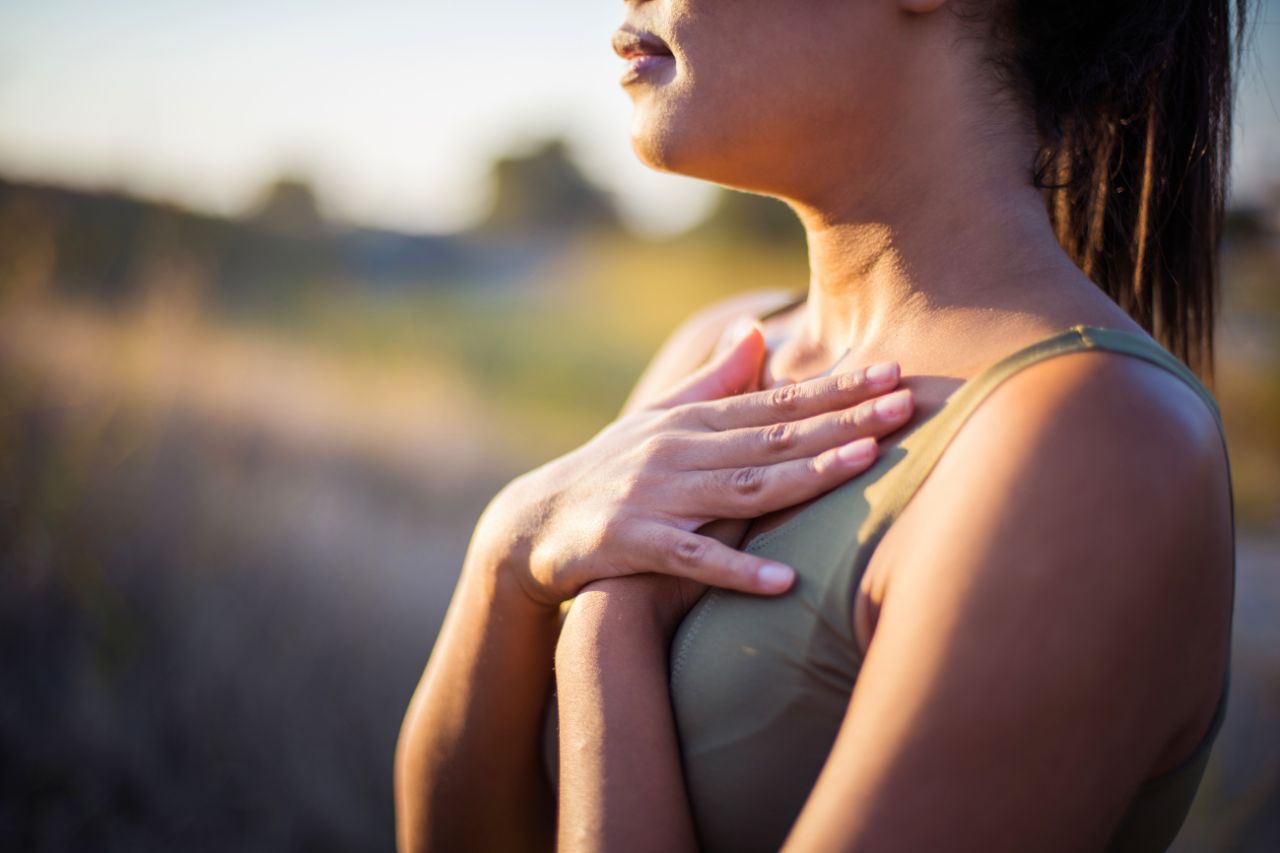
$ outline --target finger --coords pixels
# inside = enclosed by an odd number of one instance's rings
[[[722,399],[688,403],[682,410],[707,429],[722,430],[754,426],[764,426],[803,418],[838,409],[848,408],[894,387],[899,382],[900,374],[898,362],[883,362],[870,367]]]
[[[867,400],[850,408],[824,413],[796,421],[785,421],[765,426],[746,427],[718,432],[696,432],[686,435],[680,449],[681,460],[691,467],[711,469],[750,465],[764,465],[816,455],[824,451],[868,436],[880,438],[902,427],[911,417],[914,410],[912,389],[900,388],[890,393]]]
[[[687,578],[706,585],[756,594],[776,594],[786,591],[794,582],[795,572],[788,566],[737,550],[706,536],[669,526],[654,524],[643,534],[639,549],[650,571]]]
[[[875,437],[863,437],[810,457],[790,460],[769,465],[752,465],[691,473],[693,484],[680,492],[688,503],[680,508],[681,513],[694,517],[750,518],[797,504],[827,492],[871,466],[879,451]]]
[[[763,333],[758,323],[751,321],[739,332],[738,336],[725,350],[713,357],[708,364],[687,378],[671,392],[654,404],[654,408],[671,408],[681,404],[718,399],[757,389],[765,352]]]

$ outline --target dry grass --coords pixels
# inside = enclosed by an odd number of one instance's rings
[[[735,289],[797,286],[804,263],[792,254],[676,243],[659,249],[619,241],[578,246],[526,290],[318,295],[291,317],[217,317],[179,288],[161,288],[133,307],[67,303],[34,286],[8,297],[0,321],[0,647],[0,848],[31,850],[390,849],[390,760],[401,713],[431,646],[473,526],[483,506],[509,476],[584,440],[610,418],[656,343],[689,312]],[[1240,257],[1223,341],[1220,398],[1231,436],[1243,538],[1233,701],[1221,739],[1180,849],[1270,849],[1280,808],[1275,612],[1280,606],[1280,546],[1249,528],[1280,521],[1280,282],[1275,255]]]

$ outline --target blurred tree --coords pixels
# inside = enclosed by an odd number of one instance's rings
[[[495,188],[495,202],[491,212],[478,229],[483,232],[517,235],[533,233],[612,230],[619,227],[619,219],[608,194],[590,181],[573,161],[563,140],[552,138],[527,154],[509,155],[495,161],[491,173]]]
[[[691,236],[704,237],[727,242],[748,241],[780,247],[801,248],[805,247],[805,237],[803,229],[795,215],[786,204],[772,197],[726,189],[722,189],[710,213],[704,221],[693,229]]]
[[[244,215],[241,226],[222,259],[222,293],[228,304],[250,312],[282,318],[294,314],[308,292],[331,285],[337,250],[334,234],[310,181],[297,173],[285,173],[266,185]]]
[[[326,220],[313,187],[305,178],[292,175],[283,175],[268,185],[248,212],[247,219],[265,230],[280,234],[299,237],[314,236],[322,233],[326,226]]]
[[[61,224],[59,215],[46,200],[29,193],[21,192],[8,182],[0,178],[0,302],[15,298],[38,298],[48,290],[51,284],[57,260],[56,236]]]

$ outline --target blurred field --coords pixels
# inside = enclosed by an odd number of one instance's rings
[[[431,646],[474,522],[488,500],[511,476],[579,444],[613,417],[648,356],[679,320],[722,294],[758,287],[800,287],[806,279],[803,255],[789,239],[723,239],[713,229],[659,245],[612,232],[542,235],[545,250],[528,253],[494,241],[484,251],[522,258],[514,274],[459,272],[444,281],[369,282],[332,263],[267,296],[262,288],[228,297],[227,279],[259,269],[247,260],[233,271],[222,260],[247,241],[286,239],[149,211],[139,221],[170,223],[155,244],[171,251],[196,224],[206,243],[160,254],[129,230],[113,286],[92,287],[96,259],[75,266],[85,227],[54,202],[40,208],[11,194],[0,261],[4,284],[0,324],[0,755],[0,848],[17,850],[371,850],[392,848],[391,755],[401,714]],[[1229,428],[1240,537],[1237,629],[1230,714],[1179,850],[1280,850],[1280,388],[1280,247],[1268,225],[1232,237],[1217,391]],[[333,244],[321,233],[296,246]]]

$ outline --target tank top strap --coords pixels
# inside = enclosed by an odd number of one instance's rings
[[[1227,454],[1227,485],[1232,526],[1232,571],[1236,563],[1234,495],[1225,430],[1217,401],[1194,373],[1159,343],[1143,335],[1123,330],[1079,324],[1032,344],[998,361],[958,387],[937,414],[925,421],[887,454],[893,456],[904,453],[885,478],[868,486],[864,492],[869,511],[847,553],[852,559],[851,583],[858,583],[875,546],[917,491],[960,428],[977,407],[1002,382],[1024,368],[1054,356],[1082,350],[1103,349],[1141,358],[1171,371],[1193,389],[1205,403],[1218,426],[1224,454]],[[1178,770],[1177,776],[1198,772],[1209,747],[1223,722],[1231,677],[1231,658],[1229,654],[1218,706],[1213,719],[1199,747]],[[854,586],[843,589],[844,602],[851,602]],[[1234,613],[1234,584],[1231,605]]]
[[[1222,434],[1226,434],[1218,402],[1212,393],[1186,365],[1161,345],[1146,336],[1117,329],[1085,325],[1078,325],[1071,328],[1091,347],[1097,347],[1122,352],[1145,359],[1166,368],[1182,379],[1199,395],[1211,412]]]
[[[959,387],[936,414],[921,424],[902,444],[910,450],[892,473],[892,490],[874,505],[872,527],[886,527],[905,506],[931,471],[954,436],[974,411],[996,387],[1020,370],[1051,357],[1081,350],[1102,349],[1119,352],[1144,359],[1172,372],[1190,386],[1206,404],[1218,426],[1225,447],[1225,432],[1218,404],[1213,396],[1194,373],[1160,344],[1140,334],[1123,330],[1079,324],[1017,351],[985,369]]]

